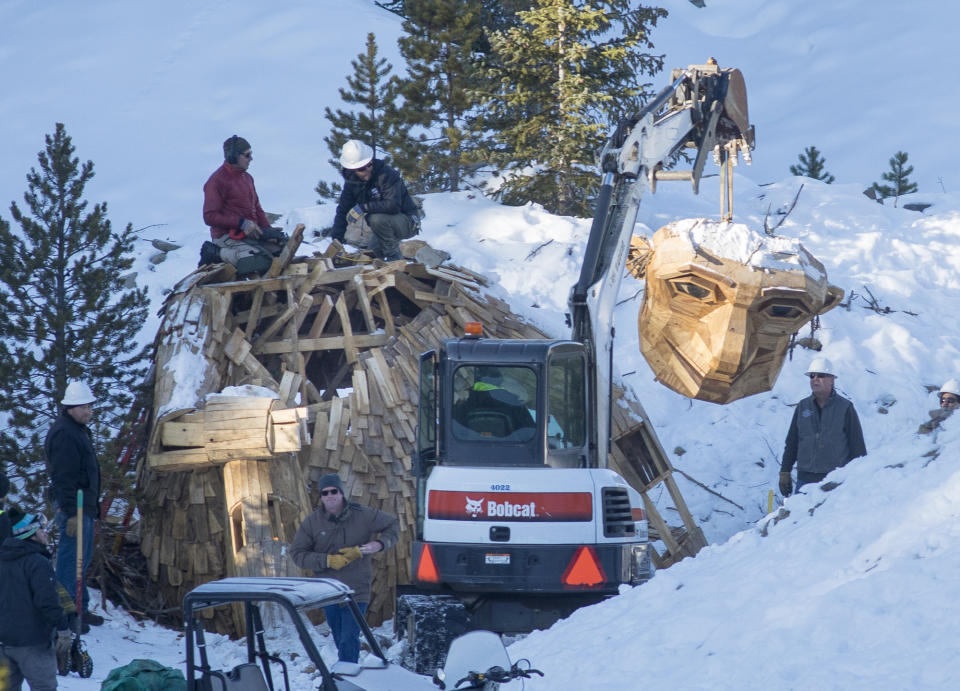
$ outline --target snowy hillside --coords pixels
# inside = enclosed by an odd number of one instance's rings
[[[947,649],[960,631],[946,612],[958,586],[960,489],[960,419],[950,418],[932,435],[915,434],[937,399],[926,389],[960,374],[960,187],[945,119],[958,106],[943,48],[960,11],[948,3],[859,3],[848,0],[708,0],[703,10],[684,0],[667,0],[671,15],[653,34],[669,68],[714,58],[743,70],[758,141],[754,166],[736,169],[734,218],[761,232],[767,213],[776,222],[803,186],[794,208],[777,232],[798,240],[825,264],[830,281],[846,290],[848,305],[825,314],[817,335],[839,372],[838,388],[855,403],[870,453],[829,477],[840,485],[828,493],[814,487],[787,501],[779,523],[766,516],[792,407],[809,389],[804,373],[811,354],[798,349],[772,391],[722,406],[686,399],[655,383],[635,344],[642,285],[630,277],[623,282],[617,314],[616,374],[642,400],[674,465],[725,498],[680,478],[683,495],[712,545],[698,556],[659,573],[652,582],[513,644],[510,655],[527,657],[548,675],[525,688],[953,688],[960,682]],[[333,208],[315,206],[314,185],[327,171],[323,107],[339,105],[336,93],[370,30],[396,69],[399,19],[368,2],[174,0],[161,4],[25,2],[0,3],[0,24],[6,28],[0,63],[6,82],[0,112],[4,151],[0,173],[0,214],[9,221],[8,202],[21,200],[27,174],[55,122],[64,122],[81,158],[97,165],[87,199],[108,202],[112,223],[143,228],[137,267],[155,302],[195,263],[206,230],[200,218],[201,185],[221,160],[220,143],[235,131],[253,142],[252,169],[264,207],[314,228],[328,224]],[[423,237],[459,264],[490,275],[513,308],[556,336],[566,336],[563,315],[591,221],[551,216],[538,207],[504,208],[471,191],[427,196]],[[62,689],[95,689],[111,667],[141,656],[182,667],[182,638],[117,614],[88,638],[97,669],[92,680],[62,679]],[[718,216],[719,188],[712,176],[695,198],[685,183],[665,183],[643,201],[636,233],[648,235],[677,218]],[[909,152],[921,193],[901,201],[933,203],[924,213],[879,205],[860,194],[887,169],[887,160],[897,149]],[[814,143],[838,180],[832,186],[787,175],[799,152]],[[150,265],[150,238],[168,238],[184,245],[160,265]],[[675,517],[667,495],[656,498],[668,518]],[[151,340],[157,320],[150,318],[142,339]]]

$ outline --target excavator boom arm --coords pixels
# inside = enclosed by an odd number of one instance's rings
[[[748,120],[744,80],[738,69],[721,69],[713,63],[673,71],[671,84],[658,93],[638,114],[621,122],[605,144],[600,157],[602,180],[579,279],[572,289],[569,304],[573,339],[584,344],[591,359],[591,408],[597,412],[591,447],[597,451],[590,465],[606,467],[609,442],[609,411],[613,337],[613,312],[640,203],[647,184],[654,190],[657,179],[690,180],[696,194],[707,154],[714,153],[715,158],[742,153],[747,161],[754,144],[754,131]],[[662,164],[684,145],[695,149],[694,165],[690,171],[661,171]]]

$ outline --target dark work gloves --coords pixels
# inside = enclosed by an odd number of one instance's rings
[[[781,471],[779,475],[779,489],[782,496],[786,498],[791,495],[793,487],[791,473],[787,472]]]

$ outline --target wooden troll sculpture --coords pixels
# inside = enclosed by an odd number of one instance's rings
[[[672,390],[689,397],[721,404],[771,389],[781,370],[790,336],[815,317],[838,305],[843,296],[843,290],[828,283],[824,266],[795,240],[758,234],[742,224],[704,219],[685,219],[668,224],[654,234],[649,256],[634,265],[645,264],[646,290],[638,319],[640,348],[658,380]]]

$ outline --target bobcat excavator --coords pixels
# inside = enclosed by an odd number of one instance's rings
[[[673,71],[672,80],[641,112],[619,124],[600,153],[602,183],[579,277],[569,297],[570,340],[510,340],[482,338],[479,327],[420,356],[418,437],[414,465],[418,490],[411,586],[398,586],[396,633],[408,641],[405,664],[421,673],[431,673],[441,664],[449,641],[467,629],[485,628],[498,632],[520,632],[546,627],[579,607],[616,594],[621,584],[638,585],[653,575],[642,497],[608,466],[613,339],[612,316],[643,191],[665,180],[689,180],[696,194],[707,157],[711,155],[729,175],[728,164],[741,154],[748,163],[755,132],[748,120],[744,79],[739,71],[706,64]],[[684,146],[694,149],[692,170],[664,172],[663,165]]]

